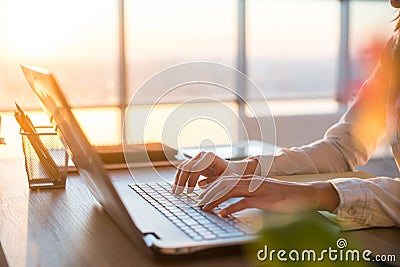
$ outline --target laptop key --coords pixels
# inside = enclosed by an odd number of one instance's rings
[[[211,225],[207,225],[204,227],[208,229],[212,232],[215,233],[219,233],[226,232],[225,230],[217,226]]]
[[[233,218],[222,218],[215,214],[202,211],[197,205],[197,196],[200,190],[195,190],[195,192],[190,194],[183,194],[179,196],[173,195],[170,191],[170,184],[163,182],[165,183],[153,183],[136,185],[130,185],[130,187],[161,213],[169,220],[183,231],[187,236],[196,241],[207,240],[213,240],[219,238],[225,238],[241,236],[250,229],[237,229],[237,221]],[[225,206],[221,206],[217,208],[220,209]]]
[[[229,238],[240,237],[246,235],[242,232],[230,232],[232,233],[227,232],[223,232],[221,233],[216,233],[218,237],[225,238]]]
[[[193,240],[198,241],[200,241],[205,240],[200,236],[190,236]]]
[[[245,233],[249,235],[253,235],[257,234],[257,231],[253,229],[249,226],[245,225],[239,225],[241,224],[237,225],[237,228]]]
[[[187,218],[182,219],[182,221],[188,225],[198,225],[198,222],[197,222],[189,217]]]
[[[207,234],[201,235],[204,239],[208,240],[212,240],[217,238],[217,235],[210,233],[212,234]]]
[[[196,240],[197,239],[198,240],[202,240],[203,239],[202,236],[201,236],[195,232],[189,232],[188,235],[192,238]]]

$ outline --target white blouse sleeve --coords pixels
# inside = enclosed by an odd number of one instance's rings
[[[264,176],[268,175],[280,175],[303,174],[336,172],[353,171],[356,166],[359,166],[367,162],[378,144],[385,135],[386,105],[386,94],[387,86],[381,64],[378,64],[374,72],[361,88],[357,97],[350,108],[337,124],[333,125],[326,133],[324,138],[308,145],[286,149],[282,149],[274,155],[263,155],[254,157],[259,161],[260,166],[257,170],[256,174]]]
[[[362,179],[354,178],[343,178],[330,180],[330,183],[334,186],[338,193],[340,198],[340,203],[336,210],[339,221],[351,221],[370,226],[379,226],[386,227],[395,226],[400,227],[400,179],[398,178],[379,177],[379,178]]]
[[[306,174],[351,171],[356,167],[366,163],[375,149],[386,133],[387,97],[389,87],[385,59],[382,58],[369,79],[364,83],[351,107],[338,123],[331,127],[326,133],[324,138],[309,145],[300,147],[280,150],[276,155],[263,155],[254,157],[260,162],[255,174],[264,176],[275,175]],[[400,226],[400,179],[379,177],[365,180],[354,178],[335,179],[330,181],[337,191],[340,198],[340,203],[336,211],[339,219],[360,223],[372,226]]]

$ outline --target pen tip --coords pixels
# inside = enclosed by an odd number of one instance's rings
[[[18,112],[22,114],[24,114],[24,113],[21,107],[15,102],[16,107]]]

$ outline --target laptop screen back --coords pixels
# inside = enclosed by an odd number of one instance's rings
[[[53,75],[44,69],[28,66],[21,66],[23,72],[32,89],[36,95],[43,109],[47,114],[58,135],[67,148],[70,156],[80,174],[84,179],[86,184],[95,198],[105,209],[128,235],[135,235],[136,241],[140,234],[140,240],[143,242],[142,236],[134,225],[132,220],[122,203],[122,202],[114,188],[108,174],[103,167],[101,159],[94,150],[78,123]]]

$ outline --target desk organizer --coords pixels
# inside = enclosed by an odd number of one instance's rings
[[[21,129],[20,134],[22,138],[22,144],[25,161],[25,165],[30,189],[46,189],[65,188],[67,174],[68,172],[68,154],[63,144],[51,126],[40,126],[35,128],[35,132],[25,132]]]

